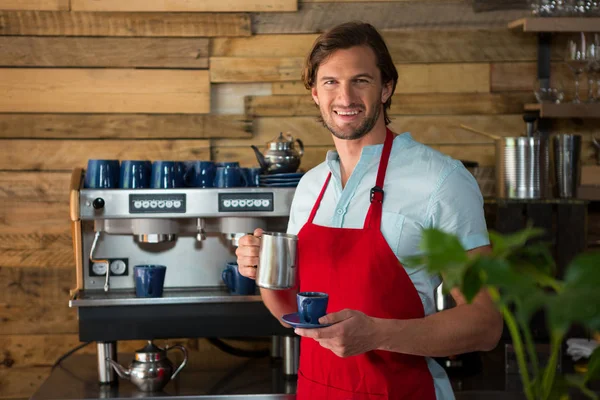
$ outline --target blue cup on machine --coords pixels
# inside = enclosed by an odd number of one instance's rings
[[[137,297],[147,298],[150,297],[161,297],[163,293],[164,282],[167,268],[163,265],[136,265],[134,268],[135,292]]]
[[[134,189],[149,188],[151,179],[152,165],[150,161],[144,160],[124,160],[121,162],[120,173],[120,187],[124,189]]]
[[[231,294],[240,295],[254,295],[256,290],[255,280],[243,276],[239,273],[238,264],[234,262],[230,262],[232,263],[227,263],[226,268],[222,272],[222,279],[228,288]]]
[[[220,166],[216,168],[216,173],[214,183],[214,187],[225,188],[242,187],[246,187],[247,185],[246,179],[241,168],[233,166]]]
[[[216,170],[216,166],[214,162],[210,161],[194,161],[187,164],[187,169],[185,173],[184,180],[185,185],[189,187],[206,188],[212,188],[214,185]]]
[[[247,187],[259,187],[260,185],[260,176],[262,172],[262,168],[243,168],[243,173],[245,177],[245,180],[247,184]]]
[[[297,294],[298,314],[302,323],[317,324],[320,317],[326,315],[326,313],[328,302],[328,294],[321,292],[301,292]]]
[[[184,172],[185,168],[183,162],[169,161],[155,161],[152,165],[151,187],[159,189],[180,188],[184,186]]]
[[[117,160],[89,159],[88,162],[84,180],[84,187],[87,188],[97,189],[108,188],[119,188],[119,161]]]

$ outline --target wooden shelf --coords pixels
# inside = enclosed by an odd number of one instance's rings
[[[538,111],[541,118],[600,118],[600,103],[583,103],[579,104],[563,103],[560,104],[546,103],[540,104],[525,104],[525,111]]]
[[[575,17],[554,17],[543,18],[539,17],[533,18],[524,18],[513,21],[508,24],[509,29],[521,29],[525,32],[596,32],[600,31],[600,18],[594,17],[581,18]]]

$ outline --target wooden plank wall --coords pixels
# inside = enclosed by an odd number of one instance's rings
[[[523,104],[532,100],[531,89],[535,73],[536,37],[506,30],[506,23],[524,15],[523,9],[476,13],[468,0],[392,0],[377,2],[354,0],[280,0],[190,1],[0,0],[0,398],[28,398],[46,377],[55,359],[78,343],[75,311],[67,308],[68,292],[74,285],[74,264],[68,216],[68,186],[73,167],[84,167],[88,158],[115,158],[239,160],[245,167],[257,164],[248,145],[262,145],[284,130],[302,139],[307,147],[301,168],[307,169],[321,162],[332,144],[328,132],[315,121],[317,111],[299,80],[302,60],[318,33],[338,23],[355,19],[367,20],[383,31],[400,73],[400,82],[392,104],[393,130],[412,132],[415,138],[457,158],[475,160],[488,167],[494,163],[494,147],[489,139],[458,128],[461,123],[499,135],[517,135],[525,131],[521,115]],[[234,363],[238,360],[214,349],[202,339],[181,339],[206,362]],[[560,121],[555,124],[556,129],[584,134],[586,162],[591,162],[590,136],[600,128],[590,121]],[[569,79],[557,61],[556,75]],[[124,343],[126,349],[135,349],[139,343]]]

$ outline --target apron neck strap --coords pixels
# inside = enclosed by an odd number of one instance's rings
[[[364,228],[370,228],[380,230],[382,211],[382,206],[384,198],[384,193],[383,186],[393,142],[394,134],[386,127],[386,136],[380,160],[378,170],[375,186],[370,191],[370,206],[365,221]]]

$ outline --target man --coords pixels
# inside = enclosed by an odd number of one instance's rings
[[[348,23],[333,28],[318,38],[306,60],[303,79],[321,113],[322,121],[332,134],[336,151],[328,153],[326,161],[305,174],[297,188],[291,210],[288,232],[298,234],[299,288],[281,291],[260,288],[264,303],[276,318],[297,311],[295,294],[299,291],[329,292],[328,314],[320,319],[320,323],[334,323],[326,328],[294,330],[302,337],[297,396],[301,399],[454,399],[445,371],[432,358],[495,348],[501,334],[502,319],[484,290],[468,305],[458,290],[452,292],[458,307],[435,314],[433,292],[440,281],[422,269],[405,269],[401,263],[403,258],[417,253],[423,227],[436,227],[457,235],[469,253],[486,252],[489,248],[481,195],[474,179],[459,162],[414,141],[408,133],[397,135],[385,127],[390,122],[387,114],[398,75],[383,39],[370,24]],[[243,237],[237,250],[239,273],[252,278],[256,277],[261,230]]]

